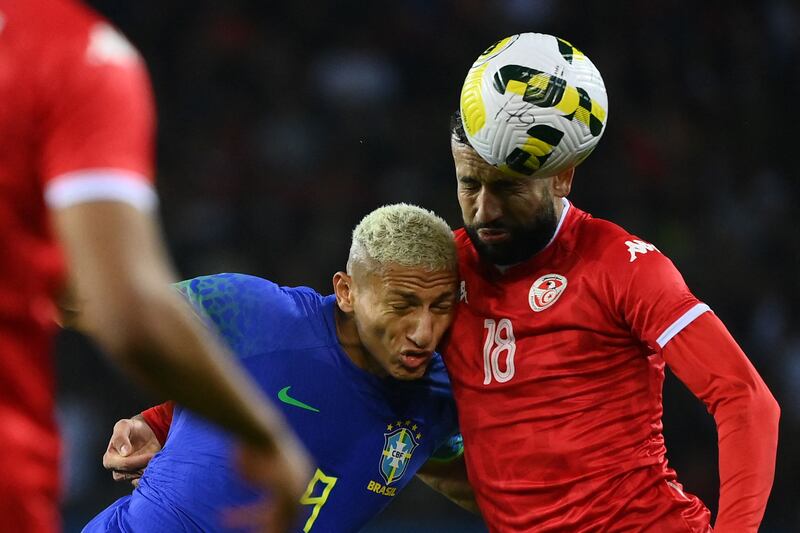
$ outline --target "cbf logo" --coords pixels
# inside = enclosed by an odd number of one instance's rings
[[[535,281],[532,285],[529,292],[529,304],[533,311],[538,312],[548,308],[556,302],[567,287],[567,279],[563,276],[553,273],[542,276]]]
[[[421,433],[417,432],[418,425],[410,420],[396,422],[387,426],[387,431],[384,435],[384,444],[380,464],[380,472],[387,485],[393,483],[404,475],[413,453],[422,437]]]

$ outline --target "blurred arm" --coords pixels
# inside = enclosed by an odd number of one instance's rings
[[[719,509],[714,529],[715,533],[734,533],[757,532],[766,507],[774,476],[778,432],[779,406],[758,373],[719,319],[709,311],[695,320],[669,342],[663,349],[664,360],[676,375],[706,406],[715,419],[718,434],[720,489]]]
[[[69,262],[69,268],[81,309],[80,326],[95,338],[108,355],[157,392],[178,402],[237,434],[253,447],[271,449],[286,441],[296,450],[297,443],[275,410],[271,408],[259,390],[228,355],[227,351],[192,313],[189,307],[169,285],[174,279],[153,217],[123,202],[99,201],[80,203],[53,211],[55,224]]]
[[[466,468],[463,455],[449,462],[430,460],[416,473],[420,480],[461,507],[475,514],[481,514],[475,500],[473,490],[468,481]]]

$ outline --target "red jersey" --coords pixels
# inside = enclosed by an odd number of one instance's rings
[[[54,389],[51,350],[55,313],[54,300],[64,277],[62,258],[49,224],[48,207],[56,209],[91,200],[121,200],[146,209],[156,200],[151,184],[154,110],[148,77],[140,56],[120,34],[87,8],[68,0],[0,0],[0,237],[0,334],[0,440],[4,447],[0,459],[0,505],[18,505],[10,515],[22,517],[38,513],[25,507],[35,505],[52,506],[58,483],[58,443],[52,414]],[[17,504],[8,494],[41,490],[47,497],[20,497]],[[39,527],[22,525],[14,531],[46,531],[53,527],[51,522],[41,522]]]
[[[532,259],[502,271],[481,261],[464,229],[456,232],[462,283],[455,321],[442,349],[457,403],[469,477],[484,518],[492,531],[515,532],[679,531],[708,532],[710,513],[696,497],[684,492],[667,464],[661,423],[664,368],[663,348],[676,335],[710,309],[692,295],[675,267],[658,249],[609,222],[592,217],[564,201],[565,208],[553,241]],[[738,366],[747,375],[749,362]],[[772,478],[768,473],[767,495]]]

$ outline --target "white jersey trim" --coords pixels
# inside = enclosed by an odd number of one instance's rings
[[[698,303],[690,309],[663,331],[663,333],[655,340],[662,349],[670,340],[698,317],[711,309],[707,304],[702,303]]]
[[[45,194],[46,205],[54,209],[61,209],[78,204],[99,201],[117,201],[126,203],[144,212],[152,212],[158,204],[158,197],[154,188],[143,175],[128,170],[113,168],[99,168],[97,169],[85,169],[60,175],[53,179],[46,185]]]
[[[566,218],[571,205],[569,201],[563,197],[561,199],[564,208],[553,235],[550,240],[547,244],[543,249],[543,250],[550,246],[554,241],[559,234],[562,226]]]

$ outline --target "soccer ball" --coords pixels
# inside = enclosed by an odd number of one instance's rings
[[[460,101],[461,119],[470,144],[484,160],[508,174],[516,176],[543,177],[555,175],[582,162],[596,146],[605,128],[608,108],[606,89],[600,73],[588,57],[566,41],[550,35],[531,33],[524,33],[508,37],[492,45],[480,55],[469,70],[462,89]]]

